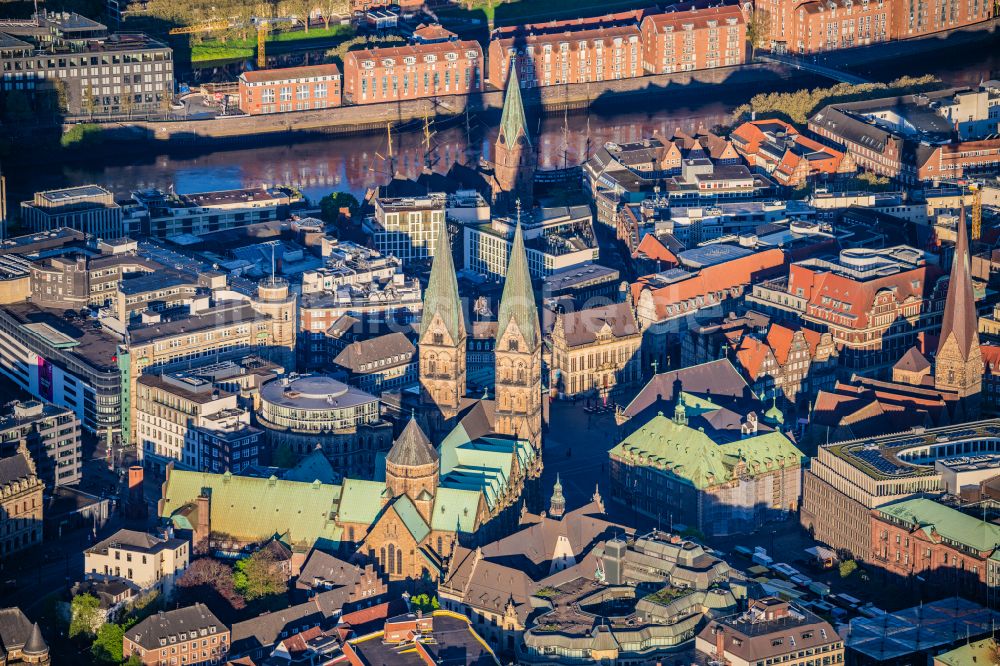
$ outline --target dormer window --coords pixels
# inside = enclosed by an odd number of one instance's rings
[[[408,56],[404,57],[404,64],[409,65],[414,65],[416,62],[416,58],[413,56]]]
[[[391,58],[385,58],[382,62],[383,66],[388,67],[393,67],[395,64],[395,60]]]
[[[465,52],[468,59],[475,59],[479,56],[475,50],[469,50]]]
[[[371,60],[367,60],[362,62],[362,67],[365,69],[373,69],[375,66],[375,62]]]
[[[437,62],[437,58],[438,59],[436,54],[429,54],[424,57],[425,62],[429,63],[433,63]]]
[[[453,52],[450,52],[445,54],[445,59],[448,61],[456,61],[458,58],[458,54]]]

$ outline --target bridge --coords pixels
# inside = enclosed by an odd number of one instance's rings
[[[862,77],[819,64],[804,57],[800,57],[784,54],[767,53],[756,55],[758,60],[781,64],[822,76],[842,83],[855,84],[871,83],[870,81]]]

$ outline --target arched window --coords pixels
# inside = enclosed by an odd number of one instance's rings
[[[442,556],[444,555],[443,546],[443,539],[441,536],[437,536],[437,550],[438,554]]]
[[[386,550],[383,546],[380,550],[380,555],[379,559],[383,566],[387,568]]]
[[[395,573],[393,565],[394,565],[395,555],[395,548],[394,544],[389,544],[388,549],[388,558],[387,569],[389,574]]]
[[[401,549],[396,552],[397,557],[396,562],[396,574],[401,576],[403,567],[402,562],[402,553]]]

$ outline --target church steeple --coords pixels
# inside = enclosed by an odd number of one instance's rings
[[[508,207],[514,198],[522,200],[525,204],[530,204],[533,186],[535,164],[533,148],[528,128],[516,65],[512,59],[498,135],[495,145],[493,194],[495,202],[499,203],[505,196]]]
[[[541,443],[541,339],[539,319],[533,291],[522,230],[518,221],[513,240],[506,279],[498,312],[498,324],[495,348],[496,406],[494,429],[497,433],[515,436],[529,441],[538,449]]]
[[[960,214],[956,242],[935,362],[935,387],[955,391],[963,401],[963,418],[973,418],[978,414],[979,400],[982,384],[982,358],[978,333],[978,319],[972,282],[965,210],[963,206]]]
[[[565,509],[565,499],[563,495],[563,488],[558,473],[557,474],[557,478],[553,488],[553,493],[551,497],[548,515],[555,518],[560,518],[564,515]]]
[[[435,404],[444,412],[456,410],[466,391],[466,329],[446,223],[442,222],[428,285],[424,295],[423,310],[420,329],[418,362],[423,401]]]

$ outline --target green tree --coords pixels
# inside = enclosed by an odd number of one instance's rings
[[[129,658],[129,659],[124,662],[124,666],[143,666],[143,662],[141,657],[137,654],[133,653]]]
[[[286,582],[275,557],[270,551],[265,549],[237,562],[234,569],[233,579],[234,587],[248,602],[284,593],[287,588]]]
[[[360,204],[355,196],[346,192],[335,192],[322,198],[319,203],[322,219],[327,222],[334,222],[339,221],[342,209],[347,209],[351,218],[355,217],[360,207]]]
[[[101,663],[114,664],[119,664],[124,660],[123,649],[124,628],[117,624],[105,623],[98,629],[97,634],[92,646],[92,651],[96,659]]]
[[[278,467],[285,468],[291,468],[297,463],[298,459],[296,455],[287,444],[280,444],[275,450],[272,459],[273,464]]]
[[[839,566],[839,571],[840,577],[845,579],[849,577],[857,570],[858,566],[855,560],[850,559],[841,562]]]
[[[410,601],[411,608],[425,612],[431,612],[440,609],[440,604],[436,596],[431,596],[425,593],[422,593],[411,598]]]
[[[96,596],[89,594],[81,594],[73,598],[71,602],[71,618],[69,630],[69,637],[75,637],[81,635],[92,635],[103,619],[99,600]]]
[[[771,32],[771,15],[767,10],[761,9],[755,9],[747,23],[747,41],[750,47],[750,56],[752,61],[757,49],[765,47],[770,40]]]
[[[97,106],[97,99],[94,94],[93,89],[88,85],[83,89],[82,93],[81,106],[84,112],[92,119],[95,113]]]

